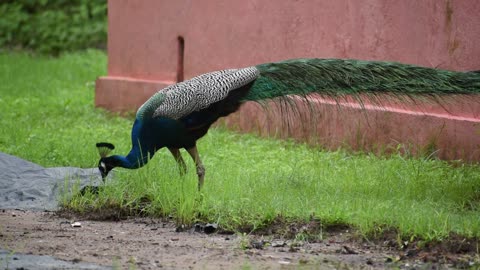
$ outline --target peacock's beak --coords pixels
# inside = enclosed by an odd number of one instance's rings
[[[105,178],[106,178],[108,174],[111,169],[108,168],[104,161],[100,160],[98,168],[100,172],[102,179],[103,182],[105,182]]]
[[[108,172],[104,170],[101,169],[99,170],[102,178],[102,181],[105,182],[105,178],[108,176]]]

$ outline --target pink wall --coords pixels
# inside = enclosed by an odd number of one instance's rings
[[[109,2],[109,75],[155,80],[174,80],[177,60],[177,35],[185,37],[185,70],[187,78],[204,72],[231,67],[239,67],[289,58],[306,57],[331,58],[347,58],[389,60],[434,67],[461,70],[480,69],[480,0],[443,0],[368,0],[364,1],[352,0],[268,1],[256,0],[234,1],[212,0],[193,1],[187,0],[151,0],[135,1],[117,0]]]
[[[397,61],[425,66],[459,70],[480,70],[480,1],[474,0],[363,0],[343,0],[329,1],[325,0],[271,1],[254,0],[234,1],[210,0],[195,1],[187,0],[145,0],[141,1],[111,0],[109,4],[108,75],[97,81],[96,105],[119,111],[134,110],[158,89],[176,81],[178,63],[178,35],[185,39],[184,71],[186,79],[205,72],[227,68],[248,66],[260,63],[300,57],[345,58]],[[474,108],[470,110],[453,106],[449,112],[439,107],[430,109],[442,115],[449,124],[451,111],[477,120],[479,115],[475,110],[477,103],[467,102],[466,108]],[[364,138],[366,144],[373,144],[378,138],[378,132]],[[344,123],[355,125],[355,120],[345,118]],[[403,139],[425,140],[406,135]],[[480,146],[478,138],[470,147]],[[247,116],[243,110],[235,117]],[[446,138],[451,138],[450,133],[445,133]]]

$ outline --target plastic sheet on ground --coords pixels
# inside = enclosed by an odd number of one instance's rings
[[[75,186],[82,188],[88,185],[96,186],[101,184],[102,181],[98,169],[94,168],[85,169],[72,167],[67,167],[45,168],[37,164],[0,152],[0,209],[44,210],[55,210],[58,206],[59,200],[62,193],[67,189],[69,190]]]

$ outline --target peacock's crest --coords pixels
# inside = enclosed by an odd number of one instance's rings
[[[115,148],[113,144],[105,142],[99,142],[101,143],[97,143],[96,146],[100,156],[101,157],[103,158],[108,156],[113,149],[114,151],[114,147]]]

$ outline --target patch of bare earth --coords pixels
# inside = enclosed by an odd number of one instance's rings
[[[120,221],[103,221],[67,219],[50,212],[36,212],[13,210],[0,210],[0,248],[19,253],[50,256],[69,261],[80,261],[121,268],[132,267],[139,269],[249,269],[295,269],[299,267],[321,269],[382,269],[388,267],[426,267],[430,266],[455,267],[471,267],[477,257],[476,250],[479,241],[467,240],[455,235],[445,242],[429,244],[420,248],[416,243],[407,243],[401,248],[385,235],[385,239],[373,242],[362,241],[345,227],[332,228],[323,233],[323,237],[313,242],[289,239],[288,233],[298,234],[298,230],[305,230],[306,235],[313,224],[297,224],[296,229],[276,224],[269,230],[251,235],[213,233],[209,234],[194,232],[190,229],[180,233],[173,222],[159,219],[141,218],[133,218]],[[73,221],[79,222],[78,227],[71,226]]]

